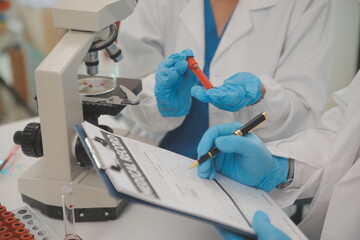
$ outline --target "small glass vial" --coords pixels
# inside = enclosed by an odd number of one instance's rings
[[[72,185],[70,184],[64,184],[61,186],[62,194],[62,198],[63,214],[63,218],[65,226],[65,235],[64,240],[82,240],[76,233],[75,224],[75,220],[74,209],[72,193]]]

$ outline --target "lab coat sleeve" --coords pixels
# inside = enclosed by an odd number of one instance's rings
[[[295,166],[294,179],[292,183],[287,187],[283,189],[274,189],[269,193],[282,208],[293,204],[296,199],[311,198],[315,195],[319,185],[320,179],[322,177],[323,171],[329,164],[329,155],[337,132],[339,128],[344,111],[339,107],[335,107],[328,111],[322,116],[321,121],[320,128],[316,129],[310,129],[297,134],[288,139],[268,143],[267,146],[273,155],[288,158],[294,159]]]
[[[309,0],[307,1],[298,1],[293,14],[298,17],[293,17],[292,21],[289,25],[289,29],[277,69],[274,76],[259,76],[266,89],[266,93],[263,99],[259,102],[244,109],[251,118],[264,110],[269,115],[268,123],[255,132],[265,141],[270,141],[289,137],[298,132],[310,127],[314,127],[325,105],[330,68],[330,62],[334,30],[334,4],[332,0]]]
[[[119,35],[118,39],[120,47],[123,51],[124,58],[120,63],[120,77],[137,78],[142,80],[142,91],[139,95],[140,99],[140,104],[136,106],[128,106],[121,113],[129,119],[134,120],[137,126],[135,127],[155,132],[165,132],[173,129],[180,125],[185,117],[173,118],[163,118],[157,108],[156,101],[154,94],[155,74],[159,63],[167,57],[164,53],[164,32],[161,28],[167,23],[160,11],[164,11],[162,5],[162,1],[152,0],[140,0],[132,15],[131,15],[120,24]]]

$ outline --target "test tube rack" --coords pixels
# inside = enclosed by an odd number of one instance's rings
[[[0,204],[0,240],[59,240],[60,238],[32,211],[30,207],[27,206],[10,211],[6,209],[6,207]]]

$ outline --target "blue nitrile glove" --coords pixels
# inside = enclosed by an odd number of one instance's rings
[[[190,109],[192,100],[191,99],[191,89],[198,81],[194,74],[188,68],[187,56],[193,56],[193,53],[189,48],[179,53],[173,54],[163,61],[159,66],[155,76],[155,95],[158,108],[162,116],[167,117],[179,117],[187,115]]]
[[[256,103],[262,96],[261,88],[262,84],[258,77],[250,73],[244,72],[240,72],[236,74],[225,80],[223,85],[206,90],[203,86],[194,86],[191,91],[192,96],[196,97],[200,101],[206,103],[210,103],[222,110],[234,112],[238,111],[244,107]]]
[[[253,221],[253,227],[256,233],[257,237],[258,240],[290,240],[290,239],[287,235],[277,228],[272,225],[268,216],[262,211],[258,211],[254,214]],[[243,238],[233,233],[221,228],[217,228],[224,240],[243,240]]]
[[[218,171],[228,177],[243,184],[256,187],[267,191],[271,190],[281,183],[287,181],[288,167],[288,159],[277,157],[272,155],[261,140],[255,134],[251,133],[244,136],[231,135],[234,131],[240,128],[242,124],[238,122],[231,123],[214,126],[208,129],[203,136],[199,144],[197,149],[199,157],[204,155],[215,145],[221,151],[211,159],[204,162],[198,166],[198,175],[202,178],[214,179]]]

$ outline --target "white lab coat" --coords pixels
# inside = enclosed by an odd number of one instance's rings
[[[298,134],[289,139],[270,143],[268,147],[274,155],[295,158],[295,179],[285,190],[273,190],[270,194],[283,206],[291,204],[297,198],[314,196],[309,214],[299,226],[310,239],[324,239],[328,240],[349,239],[360,239],[360,158],[359,154],[360,146],[360,70],[352,83],[346,88],[335,93],[334,98],[338,106],[326,112],[321,118],[321,128],[308,130]]]
[[[209,103],[209,126],[235,121],[246,122],[261,112],[266,111],[269,117],[267,124],[256,132],[265,141],[288,137],[301,130],[314,126],[325,104],[329,71],[334,22],[334,4],[332,0],[240,0],[233,13],[210,66],[210,79],[214,86],[221,86],[225,79],[240,71],[251,72],[260,77],[267,90],[265,97],[257,104],[246,107],[235,113],[221,110]],[[119,35],[119,43],[125,57],[120,64],[120,72],[123,77],[142,78],[141,105],[128,107],[123,111],[124,115],[136,121],[139,128],[157,132],[164,132],[175,129],[182,123],[185,117],[171,118],[164,118],[159,113],[154,95],[154,77],[158,64],[171,54],[187,48],[192,49],[200,66],[204,65],[204,19],[203,0],[141,0],[132,15],[121,23]]]

